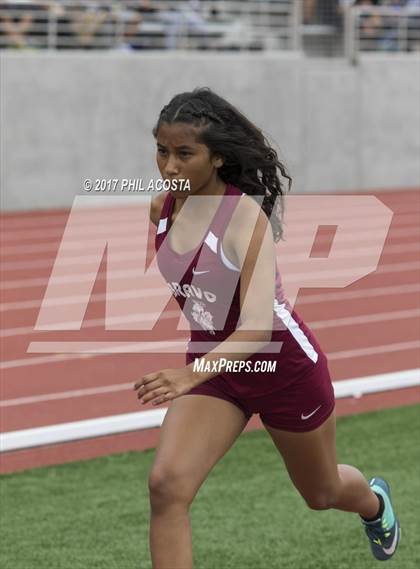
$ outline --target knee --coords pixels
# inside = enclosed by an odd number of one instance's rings
[[[194,496],[188,485],[186,476],[169,467],[160,466],[153,468],[150,474],[148,483],[151,508],[153,512],[159,512],[175,506],[183,508],[188,508],[192,501]]]
[[[336,502],[336,493],[334,489],[325,489],[316,492],[304,498],[307,505],[310,509],[319,511],[323,510],[327,510],[333,508]]]

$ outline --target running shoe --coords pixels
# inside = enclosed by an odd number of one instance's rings
[[[401,530],[399,522],[394,512],[391,500],[391,496],[389,486],[384,479],[377,477],[369,481],[370,488],[377,494],[382,496],[384,503],[384,511],[382,517],[370,522],[362,521],[367,535],[370,541],[372,552],[376,559],[384,561],[389,559],[394,555],[401,537]]]

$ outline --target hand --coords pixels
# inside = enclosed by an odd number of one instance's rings
[[[138,381],[134,384],[134,390],[138,390],[137,398],[141,399],[142,405],[152,401],[153,406],[174,399],[188,392],[196,383],[194,376],[189,368],[179,368],[177,369],[166,369],[145,375]]]

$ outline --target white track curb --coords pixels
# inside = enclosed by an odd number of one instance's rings
[[[13,431],[0,435],[0,452],[6,452],[53,444],[73,441],[146,429],[160,426],[168,408],[160,408],[160,409],[116,415],[80,421],[59,424],[43,427]],[[420,369],[408,370],[340,381],[333,383],[336,398],[360,397],[366,394],[411,387],[420,386]]]

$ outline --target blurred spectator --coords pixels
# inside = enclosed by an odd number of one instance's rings
[[[57,25],[57,47],[63,49],[69,48],[90,49],[104,47],[112,47],[114,42],[115,26],[115,21],[112,7],[109,3],[106,5],[99,2],[69,2],[66,0],[59,0],[55,2],[54,9]]]
[[[360,26],[359,31],[359,36],[363,43],[363,48],[368,51],[375,50],[377,46],[377,41],[381,39],[383,32],[383,28],[384,24],[383,19],[379,14],[365,14],[361,16],[359,23]],[[368,7],[376,6],[380,5],[379,0],[355,0],[353,6]]]
[[[27,46],[27,33],[31,27],[33,19],[29,10],[30,8],[29,3],[25,4],[20,3],[2,2],[0,6],[0,26],[1,42],[5,47],[22,48]]]
[[[326,25],[337,26],[339,23],[339,5],[338,1],[341,2],[341,0],[303,0],[303,23],[306,25]]]
[[[380,50],[381,51],[399,51],[403,49],[417,49],[418,44],[419,13],[420,0],[339,0],[342,13],[352,6],[369,7],[379,6],[390,9],[390,14],[368,13],[362,13],[359,19],[359,35],[361,42],[361,46],[364,51]],[[410,8],[410,10],[417,11],[417,15],[410,16],[406,20],[401,9]],[[406,24],[408,27],[407,31],[405,28]]]
[[[339,10],[342,13],[353,6],[378,6],[382,5],[382,4],[381,0],[338,0],[338,4]]]
[[[125,6],[121,4],[119,6],[118,17],[119,21],[123,23],[124,32],[123,33],[123,43],[118,46],[119,48],[140,49],[149,47],[144,40],[147,36],[147,32],[142,33],[143,22],[158,13],[159,9],[154,6],[150,0],[139,0],[135,2],[132,1]]]
[[[4,1],[0,2],[0,44],[5,47],[20,48],[42,46],[46,46],[46,39],[48,31],[48,4],[29,0],[24,0],[19,2]]]
[[[390,50],[398,49],[399,21],[398,17],[385,15],[368,11],[362,12],[359,18],[359,36],[361,47],[363,51]],[[339,0],[342,13],[344,14],[346,10],[353,6],[363,8],[367,8],[380,6],[385,7],[391,7],[396,10],[395,14],[406,0]]]
[[[173,8],[168,9],[170,10],[165,10],[160,13],[160,19],[166,26],[166,32],[165,45],[166,49],[174,49],[178,47],[180,35],[186,36],[189,32],[202,32],[204,35],[207,31],[206,23],[201,11],[200,0],[188,0]]]
[[[64,2],[64,0],[58,0],[54,5],[54,14],[56,19],[57,31],[57,35],[56,44],[57,48],[62,49],[74,48],[77,44],[76,35],[72,27],[73,23],[72,12],[72,8],[78,9],[77,4],[71,7]]]
[[[306,24],[311,24],[314,22],[315,14],[315,9],[317,4],[317,0],[304,0],[303,3],[303,23]]]
[[[99,2],[89,2],[89,4],[81,4],[73,13],[71,27],[75,35],[78,46],[85,49],[90,49],[96,47],[110,47],[112,36],[112,30],[110,25],[107,30],[103,29],[105,22],[111,24],[111,7],[103,5]]]
[[[420,51],[420,0],[408,0],[406,6],[409,13],[408,22],[408,49],[411,51]]]
[[[393,16],[383,16],[382,20],[383,26],[382,36],[379,42],[378,46],[380,50],[389,51],[397,51],[402,48],[406,48],[407,44],[400,39],[401,31],[403,32],[403,36],[405,36],[404,27],[407,22],[399,17],[401,13],[401,9],[405,7],[406,3],[406,0],[381,0],[381,5],[390,8],[395,15]]]

